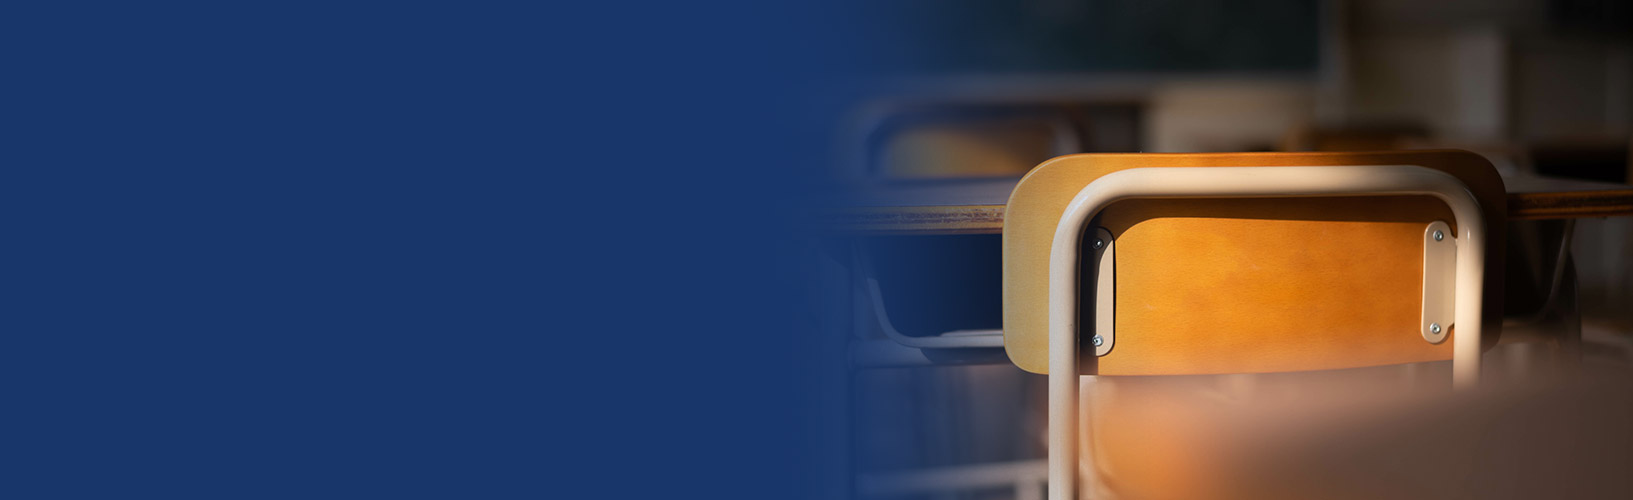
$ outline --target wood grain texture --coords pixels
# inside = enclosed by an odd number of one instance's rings
[[[1108,375],[1243,373],[1329,369],[1450,359],[1452,343],[1428,344],[1420,335],[1422,231],[1432,220],[1454,221],[1449,209],[1436,199],[1414,196],[1286,199],[1129,200],[1111,205],[1092,224],[1109,229],[1116,240],[1116,348],[1102,358],[1085,357],[1082,373]],[[1008,205],[1004,231],[1004,323],[1006,351],[1019,367],[1038,374],[1047,372],[1047,282],[1050,241],[1064,207],[1083,186],[1112,171],[1142,167],[1414,165],[1445,171],[1464,180],[1481,204],[1488,227],[1484,342],[1493,346],[1500,332],[1503,248],[1506,204],[1502,180],[1481,156],[1458,151],[1366,153],[1162,154],[1098,154],[1065,156],[1040,165],[1017,186]]]
[[[967,206],[880,207],[852,208],[837,209],[818,216],[826,221],[822,226],[832,230],[849,234],[886,235],[942,235],[965,234],[996,234],[1002,232],[1004,212],[1004,206]]]
[[[1610,190],[1532,193],[1512,194],[1508,196],[1508,210],[1511,219],[1531,220],[1623,216],[1633,215],[1633,189],[1626,190]]]
[[[954,190],[941,186],[871,190],[869,202],[829,211],[823,216],[825,227],[847,233],[919,235],[952,234],[999,234],[1003,231],[1006,208],[1000,200],[1013,189],[1016,179],[987,179],[967,183]],[[1546,178],[1519,177],[1505,179],[1507,216],[1511,220],[1529,220],[1629,216],[1633,216],[1633,187],[1609,184]]]

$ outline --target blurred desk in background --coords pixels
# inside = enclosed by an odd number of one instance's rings
[[[846,233],[883,235],[998,234],[1002,232],[1005,208],[1010,194],[1020,177],[982,179],[909,181],[886,182],[855,188],[839,196],[839,206],[823,214],[825,229]],[[1633,186],[1620,184],[1527,176],[1503,177],[1507,192],[1508,216],[1510,220],[1568,219],[1633,215]]]

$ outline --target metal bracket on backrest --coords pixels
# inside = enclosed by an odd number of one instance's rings
[[[1095,356],[1106,356],[1115,344],[1115,275],[1114,240],[1106,228],[1094,228],[1094,239],[1088,243],[1093,252],[1086,257],[1093,260],[1086,262],[1091,274],[1090,280],[1095,283],[1094,294],[1095,304],[1092,335],[1090,342],[1095,348]]]
[[[1422,301],[1420,328],[1423,339],[1436,344],[1443,342],[1455,322],[1457,241],[1449,225],[1443,221],[1435,221],[1426,227],[1423,238]]]

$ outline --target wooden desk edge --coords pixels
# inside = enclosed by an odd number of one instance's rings
[[[1605,217],[1633,215],[1633,190],[1602,190],[1600,191],[1582,191],[1527,193],[1510,194],[1507,198],[1509,220],[1531,220]]]
[[[849,207],[829,214],[829,227],[843,233],[873,235],[928,235],[1001,234],[1006,206],[1002,205],[958,205],[954,206],[893,207]],[[1628,216],[1633,215],[1633,190],[1605,190],[1600,191],[1547,192],[1541,193],[1514,193],[1506,196],[1509,220],[1536,220]]]
[[[940,235],[963,234],[998,234],[1002,233],[1005,205],[965,205],[961,206],[889,207],[849,207],[832,212],[826,217],[829,221],[828,227],[844,233],[879,235]]]

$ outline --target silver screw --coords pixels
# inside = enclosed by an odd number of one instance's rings
[[[1438,323],[1432,323],[1430,326],[1430,332],[1433,334],[1437,334],[1441,333],[1442,329]]]
[[[1443,231],[1437,230],[1433,234],[1434,239],[1437,241],[1442,241],[1444,237]]]
[[[1094,335],[1091,340],[1092,344],[1096,347],[1102,346],[1104,342],[1103,338],[1099,335]]]
[[[1093,243],[1093,248],[1097,250],[1102,248],[1105,246],[1105,242],[1100,239],[1095,239]]]

